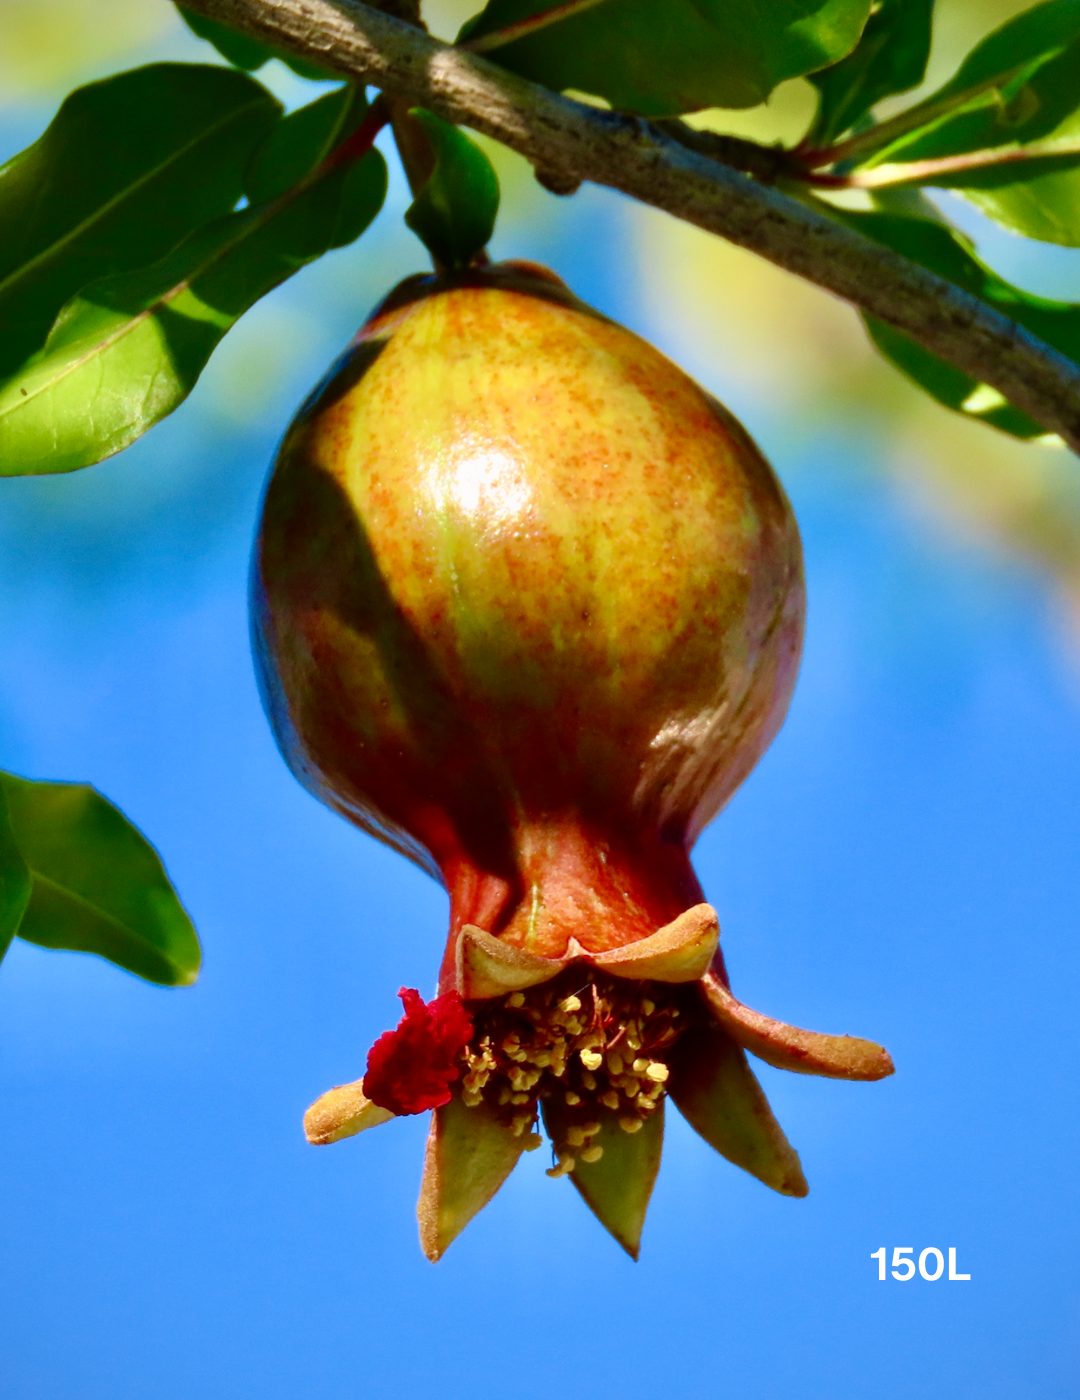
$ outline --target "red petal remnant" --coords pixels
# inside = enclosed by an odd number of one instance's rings
[[[396,1029],[381,1035],[369,1052],[362,1090],[369,1100],[397,1115],[416,1114],[445,1105],[451,1098],[450,1084],[460,1077],[456,1057],[473,1036],[473,1023],[457,991],[450,991],[426,1004],[416,989],[403,988],[398,992],[406,1011]]]

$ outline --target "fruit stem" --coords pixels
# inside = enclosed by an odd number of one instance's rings
[[[435,170],[436,158],[430,141],[421,123],[410,114],[411,102],[384,96],[396,145],[414,200],[418,197]],[[483,249],[472,258],[472,266],[485,266],[491,261]],[[446,270],[429,247],[434,272],[440,273]]]
[[[396,146],[414,199],[418,196],[430,178],[435,169],[435,156],[421,123],[410,115],[411,103],[398,99],[386,99]]]

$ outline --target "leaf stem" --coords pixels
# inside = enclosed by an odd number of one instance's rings
[[[883,164],[845,176],[828,178],[842,183],[838,187],[871,189],[911,183],[934,184],[934,177],[971,171],[986,170],[1019,162],[1038,161],[1080,155],[1080,136],[1005,148],[995,148],[920,161]],[[811,175],[809,183],[819,183],[823,177]]]
[[[361,123],[351,135],[327,156],[319,167],[292,191],[288,192],[291,197],[304,186],[342,166],[357,162],[369,153],[378,134],[391,119],[390,107],[385,98],[380,94],[371,104]]]

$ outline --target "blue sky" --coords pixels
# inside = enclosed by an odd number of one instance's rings
[[[191,991],[155,990],[95,959],[16,945],[0,970],[0,1119],[3,1123],[0,1392],[14,1400],[338,1398],[421,1393],[459,1400],[585,1392],[605,1400],[739,1397],[1074,1397],[1078,1361],[1076,1021],[1080,688],[1038,577],[925,528],[865,464],[881,445],[828,421],[803,434],[779,412],[747,419],[788,485],[804,532],[811,611],[804,669],[788,723],[762,765],[700,843],[696,866],[720,916],[735,989],[752,1005],[801,1025],[877,1038],[895,1055],[894,1080],[854,1086],[758,1070],[812,1184],[806,1201],[783,1200],[726,1164],[670,1113],[664,1164],[636,1267],[600,1229],[565,1181],[550,1182],[536,1153],[435,1268],[419,1255],[414,1215],[425,1125],[408,1119],[327,1150],[305,1146],[302,1109],[328,1085],[357,1076],[372,1038],[396,1019],[398,986],[432,988],[445,931],[445,897],[425,877],[318,806],[284,770],[258,706],[247,643],[246,568],[262,479],[290,411],[388,285],[423,262],[400,222],[401,190],[367,240],[300,276],[255,312],[240,348],[172,419],[120,457],[74,477],[0,483],[0,764],[28,776],[89,779],[118,802],[158,846],[204,940],[204,976]],[[591,190],[559,207],[559,224],[504,226],[495,251],[548,259],[585,299],[634,326],[645,323],[630,274],[632,225],[619,198]],[[954,1246],[971,1283],[879,1282],[871,1250]],[[724,395],[725,365],[714,365],[708,386]]]

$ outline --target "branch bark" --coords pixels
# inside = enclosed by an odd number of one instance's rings
[[[1080,366],[970,294],[780,192],[679,143],[647,121],[581,105],[504,70],[480,56],[459,50],[355,0],[184,0],[188,8],[358,80],[490,136],[522,154],[546,175],[570,186],[580,179],[608,186],[745,247],[872,314],[1004,396],[1080,453]]]

